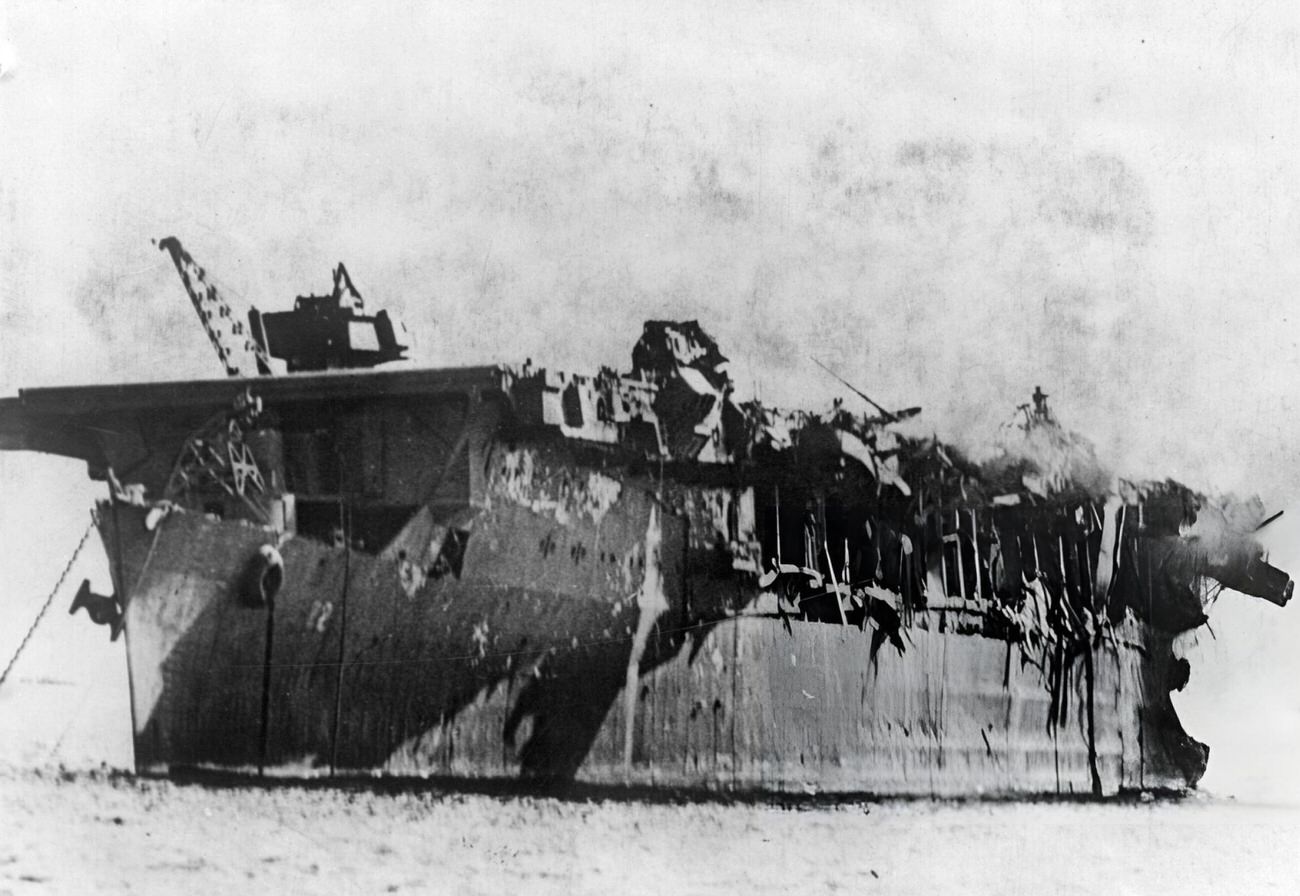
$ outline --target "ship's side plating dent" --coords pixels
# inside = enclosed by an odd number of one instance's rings
[[[659,509],[652,505],[647,523],[644,548],[645,568],[641,585],[635,596],[637,608],[637,623],[628,660],[624,684],[624,748],[623,757],[625,774],[630,775],[634,756],[635,717],[641,667],[651,635],[660,618],[672,608],[665,591],[663,568],[663,532]]]

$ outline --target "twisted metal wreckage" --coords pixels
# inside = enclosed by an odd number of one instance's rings
[[[1266,561],[1252,533],[1266,522],[1261,502],[1216,501],[1173,482],[1111,483],[1086,441],[1060,427],[1039,390],[991,462],[975,463],[936,439],[908,436],[899,425],[920,410],[888,411],[860,392],[875,414],[788,412],[734,399],[724,356],[697,323],[647,322],[628,372],[578,376],[522,366],[364,373],[344,370],[402,357],[398,329],[383,313],[372,317],[340,264],[330,296],[300,297],[293,312],[250,316],[246,330],[176,241],[164,241],[229,373],[248,380],[31,390],[0,402],[0,445],[82,457],[112,488],[96,514],[113,569],[115,595],[77,594],[94,619],[127,633],[138,766],[145,770],[207,766],[274,774],[372,772],[740,789],[936,794],[1086,792],[1188,787],[1202,775],[1209,750],[1183,733],[1168,694],[1188,679],[1172,639],[1202,624],[1220,586],[1285,605],[1294,584]],[[268,377],[272,356],[300,371],[332,370]]]

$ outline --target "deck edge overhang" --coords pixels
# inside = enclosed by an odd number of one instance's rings
[[[442,395],[460,393],[510,402],[507,368],[498,366],[386,371],[339,371],[257,378],[230,378],[122,384],[68,386],[21,389],[16,397],[0,398],[0,450],[31,451],[80,459],[96,466],[104,463],[103,437],[116,434],[108,423],[115,416],[142,412],[163,415],[176,408],[227,408],[238,390],[248,388],[264,399],[278,404],[339,401],[392,396]]]

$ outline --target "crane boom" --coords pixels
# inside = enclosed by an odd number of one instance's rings
[[[156,244],[171,256],[187,293],[228,375],[233,377],[265,375],[271,372],[267,353],[252,336],[246,323],[235,315],[227,302],[214,285],[208,282],[206,273],[183,248],[176,237],[166,237]]]

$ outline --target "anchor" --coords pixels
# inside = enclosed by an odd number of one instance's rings
[[[93,592],[90,587],[90,582],[86,578],[81,585],[69,610],[69,614],[75,614],[78,609],[84,607],[94,624],[110,626],[111,635],[110,640],[115,642],[123,631],[124,617],[115,597],[101,595]]]

